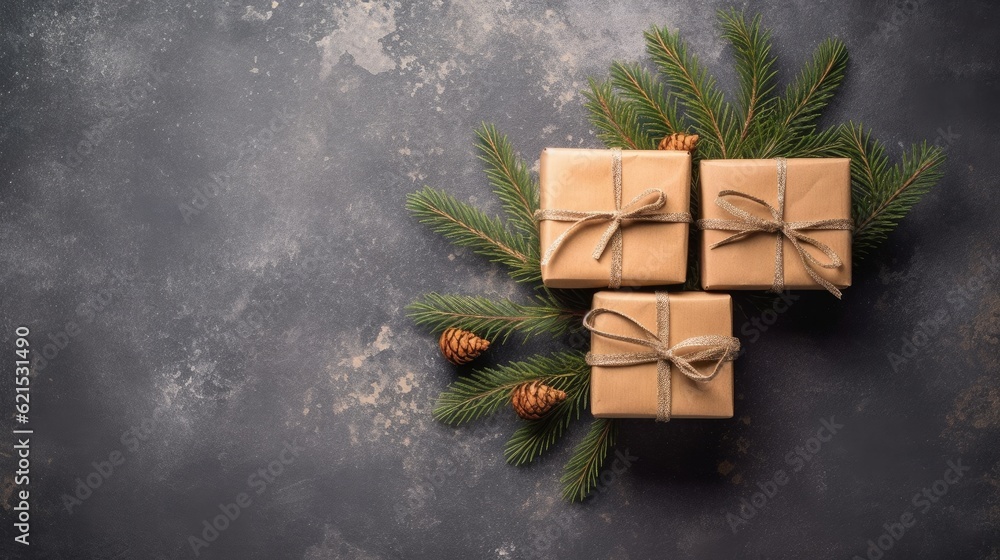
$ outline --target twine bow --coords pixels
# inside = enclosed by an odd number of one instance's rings
[[[801,230],[853,230],[853,221],[849,219],[833,219],[809,221],[784,221],[784,216],[787,167],[786,158],[776,158],[778,178],[777,182],[778,202],[777,209],[759,198],[734,190],[722,190],[715,203],[737,220],[703,219],[697,221],[697,226],[701,229],[732,231],[738,232],[712,245],[710,249],[738,241],[757,233],[775,233],[776,240],[774,278],[771,291],[780,292],[784,290],[783,239],[787,238],[796,250],[809,276],[818,284],[840,299],[841,291],[830,282],[820,276],[813,267],[817,266],[826,269],[835,269],[844,265],[835,251],[827,245],[812,237],[803,234]],[[726,196],[743,198],[761,205],[770,212],[772,220],[759,218],[725,200]],[[805,250],[804,244],[812,245],[828,258],[830,262],[824,263]]]
[[[666,195],[662,190],[654,188],[648,189],[636,196],[623,207],[621,203],[622,193],[622,153],[620,149],[612,149],[612,170],[615,206],[614,211],[579,211],[552,209],[537,210],[534,216],[536,220],[549,220],[574,223],[551,243],[541,261],[541,265],[548,264],[563,242],[589,222],[609,222],[604,232],[595,247],[591,257],[598,261],[610,244],[612,254],[609,287],[620,288],[622,278],[622,228],[631,223],[640,221],[655,222],[690,223],[692,219],[690,213],[662,213],[656,212],[666,204]],[[657,195],[653,201],[643,204],[652,195]]]
[[[617,311],[605,308],[595,308],[588,312],[583,319],[583,325],[595,335],[648,347],[652,351],[612,354],[594,354],[590,352],[586,355],[586,364],[593,366],[626,366],[657,363],[657,421],[668,422],[671,416],[671,365],[676,366],[687,378],[700,382],[708,382],[716,376],[724,363],[735,359],[740,347],[740,341],[735,337],[719,335],[707,335],[688,338],[673,346],[669,346],[669,297],[667,292],[656,292],[657,320],[658,333],[654,333],[633,318]],[[643,338],[634,337],[597,330],[594,325],[595,318],[602,314],[613,314],[632,324],[644,334]],[[694,363],[715,361],[710,373],[701,373]]]

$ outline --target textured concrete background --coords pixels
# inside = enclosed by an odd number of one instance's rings
[[[496,122],[531,162],[544,146],[599,146],[583,115],[580,92],[589,76],[603,76],[611,60],[643,58],[641,32],[654,22],[684,31],[692,49],[732,91],[731,55],[714,26],[714,9],[730,2],[394,2],[5,1],[0,32],[0,296],[3,410],[12,410],[13,329],[27,324],[36,352],[53,343],[32,381],[31,549],[13,544],[12,447],[3,444],[3,558],[176,559],[196,557],[187,539],[243,491],[253,500],[200,556],[226,559],[527,558],[860,558],[907,511],[917,523],[888,537],[885,558],[1000,559],[1000,310],[995,138],[998,119],[998,8],[990,2],[897,1],[769,2],[752,6],[774,30],[782,81],[788,81],[823,37],[840,36],[851,50],[849,75],[825,122],[862,120],[886,141],[894,158],[909,143],[926,139],[948,149],[947,176],[862,267],[842,304],[823,294],[806,294],[766,332],[742,335],[748,354],[737,363],[737,417],[731,421],[625,422],[617,449],[637,458],[587,506],[561,502],[557,481],[569,444],[527,469],[505,466],[501,448],[516,424],[513,414],[458,430],[433,422],[428,407],[456,373],[439,358],[434,340],[405,320],[403,306],[424,291],[519,295],[500,269],[446,243],[404,214],[404,195],[424,184],[442,187],[491,211],[499,211],[472,150],[472,130],[481,120]],[[781,469],[791,479],[734,533],[727,520]],[[785,456],[806,445],[829,416],[844,426],[795,472]],[[910,501],[944,477],[950,460],[970,467],[936,502]],[[894,368],[887,355],[903,351],[903,336],[922,344],[907,362]],[[88,477],[101,485],[78,503],[65,504]],[[511,344],[490,356],[500,362],[526,350]],[[3,441],[11,441],[12,413],[3,412]],[[277,476],[251,476],[274,462]],[[738,329],[755,314],[734,317]]]

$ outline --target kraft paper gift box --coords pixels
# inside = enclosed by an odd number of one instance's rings
[[[732,308],[730,295],[701,292],[656,293],[640,292],[600,291],[593,297],[593,308],[584,323],[592,331],[590,352],[586,358],[591,365],[591,413],[600,418],[730,418],[734,412],[733,362],[739,349],[739,340],[732,337]],[[699,375],[711,378],[694,380],[674,363],[669,363],[669,387],[665,394],[661,386],[661,361],[652,358],[630,365],[597,365],[617,362],[616,356],[634,356],[651,353],[651,346],[615,339],[619,337],[653,340],[653,336],[660,337],[666,331],[663,349],[670,348],[676,355],[692,359]],[[667,417],[662,417],[661,398],[670,405]]]
[[[690,192],[691,156],[688,152],[670,151],[545,148],[540,159],[540,211],[535,215],[539,222],[542,259],[541,271],[544,285],[557,288],[609,287],[677,284],[686,281]],[[615,157],[620,157],[620,192],[616,202]],[[616,209],[621,213],[620,228],[615,222]]]
[[[850,160],[845,158],[785,159],[785,183],[783,207],[779,198],[779,178],[782,160],[703,160],[700,165],[701,206],[702,218],[697,224],[703,231],[701,243],[701,285],[706,290],[725,289],[826,289],[840,298],[840,289],[851,285],[851,247],[852,241]],[[777,266],[778,258],[777,239],[781,240],[781,267]],[[722,223],[730,222],[727,228],[706,227]],[[782,233],[777,217],[788,228]],[[723,208],[728,203],[735,211]],[[806,253],[806,258],[800,255],[799,248]]]

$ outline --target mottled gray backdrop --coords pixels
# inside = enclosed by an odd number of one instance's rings
[[[140,0],[6,1],[0,11],[0,342],[2,403],[3,558],[188,559],[247,559],[516,558],[1000,558],[1000,303],[996,144],[1000,8],[988,1],[905,0],[738,3],[773,27],[782,83],[791,79],[823,37],[840,36],[851,52],[849,75],[824,122],[865,121],[898,159],[903,147],[925,139],[948,150],[947,176],[859,270],[843,302],[812,292],[778,315],[746,308],[733,319],[748,352],[737,364],[737,416],[731,421],[624,422],[618,447],[622,457],[591,504],[569,505],[559,499],[558,477],[570,447],[565,441],[537,465],[518,469],[504,464],[502,446],[517,424],[512,413],[459,430],[432,421],[428,407],[457,373],[440,359],[434,340],[403,317],[404,305],[427,290],[521,297],[501,269],[447,243],[406,216],[403,197],[426,183],[498,212],[472,146],[473,128],[494,121],[533,165],[543,146],[600,146],[586,120],[580,92],[589,76],[604,76],[612,59],[643,59],[642,31],[654,23],[683,30],[693,52],[733,91],[732,53],[718,34],[713,11],[731,2],[455,1],[392,2]],[[15,543],[13,415],[14,329],[27,325],[36,355],[31,391],[30,548]],[[483,363],[511,359],[528,349],[509,343]],[[218,535],[204,528],[227,508],[230,513]],[[241,492],[251,501],[232,514]]]

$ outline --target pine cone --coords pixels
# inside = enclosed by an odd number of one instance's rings
[[[489,348],[490,342],[478,336],[471,332],[455,328],[448,328],[442,334],[439,340],[439,345],[442,355],[450,362],[456,365],[461,365],[470,362]]]
[[[540,381],[536,381],[523,383],[514,388],[512,396],[512,405],[517,415],[526,420],[537,420],[541,418],[567,397],[565,392],[546,385]]]
[[[699,138],[698,134],[674,133],[663,138],[659,144],[657,149],[664,150],[675,150],[695,152]]]

